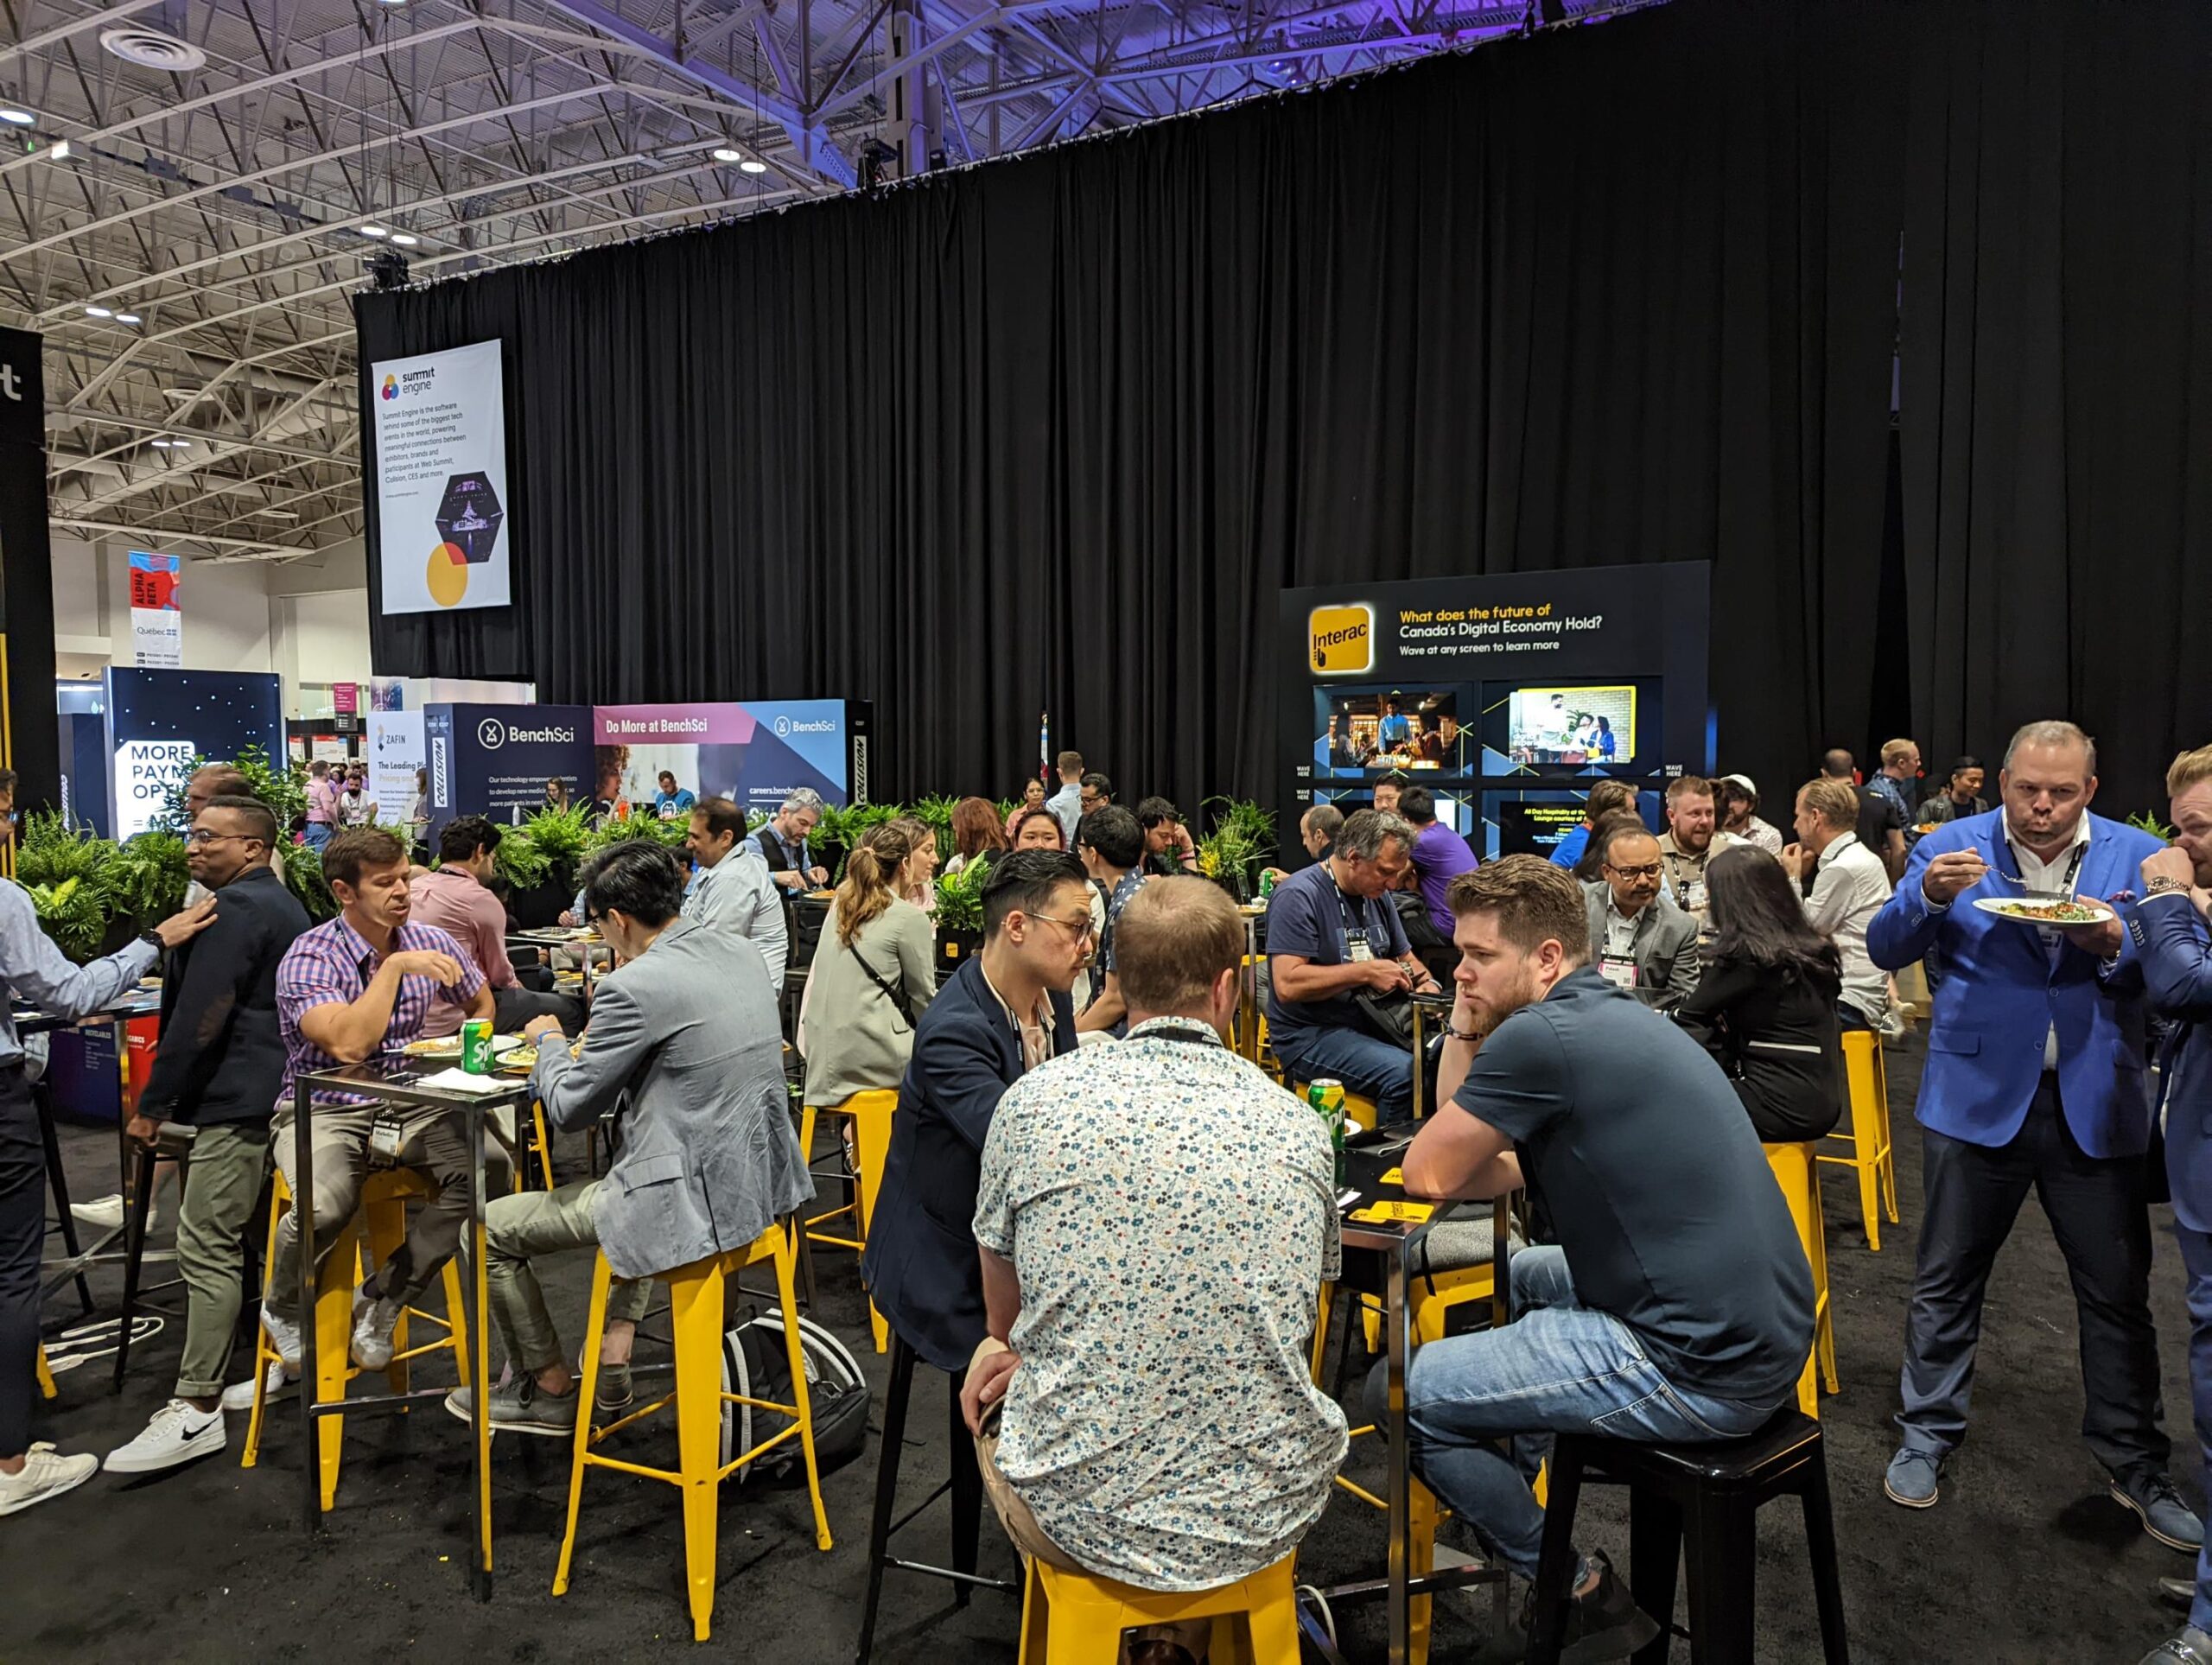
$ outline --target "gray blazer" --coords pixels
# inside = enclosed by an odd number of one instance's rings
[[[790,1116],[777,1006],[760,948],[744,937],[679,917],[639,958],[600,980],[586,1030],[573,1052],[550,1036],[541,1048],[532,1084],[553,1126],[573,1130],[613,1109],[626,1087],[631,1101],[618,1126],[618,1153],[592,1202],[600,1242],[615,1275],[627,1280],[647,1276],[747,1244],[815,1195]]]
[[[803,1003],[806,1103],[820,1107],[839,1105],[860,1091],[898,1089],[905,1075],[913,1045],[914,1030],[838,937],[836,906],[833,904],[823,921]],[[927,915],[917,906],[900,898],[861,929],[854,946],[887,985],[903,992],[917,1022],[936,992],[933,929]]]
[[[1672,901],[1662,890],[1637,916],[1630,955],[1637,968],[1638,992],[1649,1003],[1669,1007],[1694,993],[1701,976],[1697,921]],[[1611,896],[1610,886],[1602,879],[1584,883],[1592,966],[1600,965],[1605,954],[1606,912]]]

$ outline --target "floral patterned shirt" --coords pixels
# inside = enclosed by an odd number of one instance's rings
[[[1285,1556],[1323,1512],[1347,1444],[1342,1412],[1311,1383],[1307,1357],[1320,1281],[1338,1274],[1340,1251],[1332,1148],[1321,1120],[1196,1020],[1160,1017],[1137,1026],[1124,1040],[1061,1056],[1024,1075],[1000,1101],[984,1150],[974,1229],[978,1242],[1016,1266],[1023,1302],[1009,1342],[1022,1361],[1006,1396],[996,1463],[1052,1541],[1086,1567],[1140,1587],[1168,1591],[1208,1588],[1247,1576]]]

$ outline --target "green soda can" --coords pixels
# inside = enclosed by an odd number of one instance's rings
[[[1326,1077],[1312,1080],[1307,1088],[1308,1103],[1319,1113],[1329,1132],[1333,1153],[1335,1180],[1340,1185],[1344,1183],[1346,1116],[1344,1107],[1344,1090],[1340,1081]]]
[[[1274,874],[1270,867],[1262,871],[1259,888],[1259,897],[1263,902],[1270,899],[1274,885]]]
[[[467,1073],[480,1075],[489,1074],[491,1067],[491,1044],[493,1030],[493,1021],[488,1019],[468,1019],[461,1026],[461,1068]]]

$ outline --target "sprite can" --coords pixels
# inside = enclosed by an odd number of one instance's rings
[[[1307,1088],[1308,1103],[1319,1115],[1329,1133],[1333,1155],[1335,1179],[1339,1185],[1344,1182],[1346,1117],[1344,1105],[1344,1090],[1340,1081],[1326,1077],[1312,1080]]]
[[[1270,899],[1274,885],[1274,876],[1273,869],[1269,868],[1262,871],[1260,880],[1259,895],[1261,900],[1266,901]]]
[[[494,1024],[489,1019],[468,1019],[461,1026],[461,1068],[467,1073],[480,1075],[489,1074],[491,1067],[491,1043]]]

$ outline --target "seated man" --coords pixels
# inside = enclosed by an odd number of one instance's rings
[[[1606,980],[1656,1006],[1671,1006],[1695,991],[1700,973],[1698,925],[1662,892],[1662,856],[1658,842],[1637,823],[1607,829],[1600,846],[1601,877],[1583,886],[1588,918],[1589,959]]]
[[[1287,1555],[1325,1509],[1347,1443],[1343,1413],[1312,1383],[1306,1345],[1316,1323],[1319,1283],[1338,1271],[1338,1229],[1332,1149],[1324,1124],[1224,1044],[1238,1003],[1243,931],[1234,906],[1219,887],[1180,877],[1147,883],[1123,909],[1117,932],[1119,977],[1131,1007],[1127,1039],[1054,1061],[1027,1075],[1001,1099],[986,1144],[974,1221],[989,1324],[961,1395],[989,1496],[1015,1547],[1053,1565],[1159,1591],[1204,1590],[1243,1579]],[[1196,1655],[1208,1625],[1128,1632],[1128,1641],[1171,1641]],[[1102,1272],[1117,1293],[1099,1300]]]
[[[1077,1045],[1070,989],[1086,961],[1091,931],[1088,882],[1076,857],[1054,850],[1016,850],[994,862],[983,893],[984,942],[944,984],[918,1023],[861,1269],[874,1306],[902,1343],[929,1364],[958,1376],[986,1331],[981,1274],[972,1230],[982,1151],[1002,1093],[1027,1071]]]
[[[576,996],[523,988],[505,948],[506,909],[488,887],[494,875],[495,853],[503,836],[499,827],[481,816],[467,816],[448,822],[439,833],[439,867],[434,870],[416,870],[410,881],[411,917],[418,923],[446,931],[458,942],[493,991],[496,1026],[503,1033],[515,1031],[534,1017],[550,1016],[569,1034],[582,1026],[585,1007]],[[457,1006],[442,1002],[425,1015],[423,1034],[435,1037],[457,1033],[462,1017]]]
[[[1273,893],[1268,914],[1270,983],[1267,1011],[1273,1048],[1290,1074],[1302,1083],[1325,1076],[1375,1101],[1381,1121],[1399,1121],[1413,1115],[1411,1051],[1370,1031],[1353,997],[1355,991],[1433,990],[1435,981],[1413,954],[1396,911],[1387,893],[1411,872],[1412,828],[1395,813],[1359,810],[1346,819],[1327,859],[1290,876]]]
[[[754,848],[745,843],[744,811],[728,798],[714,797],[699,803],[692,811],[686,844],[699,870],[681,909],[685,917],[754,942],[766,964],[772,987],[781,998],[788,949],[788,932],[785,912],[766,862]]]
[[[451,935],[411,920],[408,848],[393,832],[369,827],[344,829],[322,851],[323,871],[340,909],[340,916],[298,936],[279,965],[275,990],[287,1058],[271,1130],[275,1158],[289,1187],[298,1195],[293,1084],[298,1076],[364,1063],[397,1064],[435,1003],[455,1004],[470,1018],[491,1019],[494,1002],[481,975]],[[463,1117],[454,1110],[388,1107],[339,1091],[318,1090],[311,1124],[315,1241],[311,1251],[317,1264],[348,1231],[369,1167],[372,1131],[381,1120],[394,1128],[400,1160],[436,1181],[439,1195],[415,1214],[407,1239],[361,1286],[355,1300],[351,1357],[364,1369],[380,1370],[391,1364],[392,1330],[402,1310],[427,1287],[458,1246],[469,1215],[473,1163]],[[285,1214],[260,1319],[285,1366],[296,1369],[300,1357],[298,1214]]]
[[[599,1245],[614,1276],[602,1345],[599,1407],[614,1411],[628,1402],[630,1344],[652,1293],[651,1276],[747,1244],[815,1194],[790,1118],[777,1005],[759,949],[742,938],[681,917],[683,878],[674,855],[656,843],[632,840],[602,849],[584,868],[586,916],[613,949],[619,965],[598,983],[588,1030],[573,1047],[562,1044],[556,1019],[538,1017],[524,1032],[539,1048],[532,1085],[553,1128],[577,1131],[628,1100],[607,1176],[495,1198],[486,1211],[486,1281],[491,1309],[512,1368],[512,1379],[491,1391],[486,1413],[494,1429],[572,1438],[579,1414],[577,1387],[531,1266],[532,1257]],[[448,1408],[467,1420],[472,1401],[466,1388],[448,1395]]]
[[[1618,812],[1633,812],[1637,805],[1637,790],[1626,781],[1603,778],[1592,786],[1585,801],[1583,819],[1562,836],[1548,857],[1552,863],[1571,870],[1582,861],[1588,841],[1606,816]]]
[[[1406,1191],[1433,1198],[1493,1198],[1529,1183],[1547,1200],[1559,1242],[1511,1257],[1512,1324],[1421,1346],[1408,1368],[1407,1404],[1414,1461],[1428,1484],[1509,1569],[1534,1578],[1545,1519],[1528,1485],[1549,1441],[1522,1437],[1510,1460],[1491,1443],[1501,1437],[1600,1429],[1609,1438],[1664,1443],[1749,1435],[1792,1399],[1814,1333],[1811,1274],[1786,1204],[1732,1085],[1702,1048],[1669,1020],[1611,987],[1587,964],[1586,901],[1569,876],[1533,855],[1510,856],[1460,878],[1452,894],[1461,961],[1439,1086],[1452,1100],[1425,1124],[1403,1159]],[[1660,1635],[1594,1552],[1579,1563],[1567,1641],[1588,1660],[1624,1657]]]
[[[1157,795],[1141,800],[1135,815],[1143,834],[1145,872],[1159,877],[1198,873],[1198,858],[1191,832],[1174,804]]]
[[[1318,861],[1326,858],[1344,821],[1344,813],[1331,804],[1319,804],[1307,810],[1300,817],[1299,824],[1300,842],[1312,860]],[[1278,885],[1289,876],[1289,870],[1270,866],[1262,870],[1270,885]]]
[[[1797,794],[1794,824],[1799,842],[1785,848],[1780,858],[1794,880],[1811,882],[1803,902],[1808,922],[1834,942],[1841,957],[1843,983],[1838,1010],[1846,1028],[1883,1030],[1889,1026],[1888,975],[1873,963],[1868,950],[1867,929],[1893,894],[1887,867],[1880,857],[1859,843],[1855,830],[1860,808],[1856,792],[1844,781],[1822,777],[1808,783]]]

